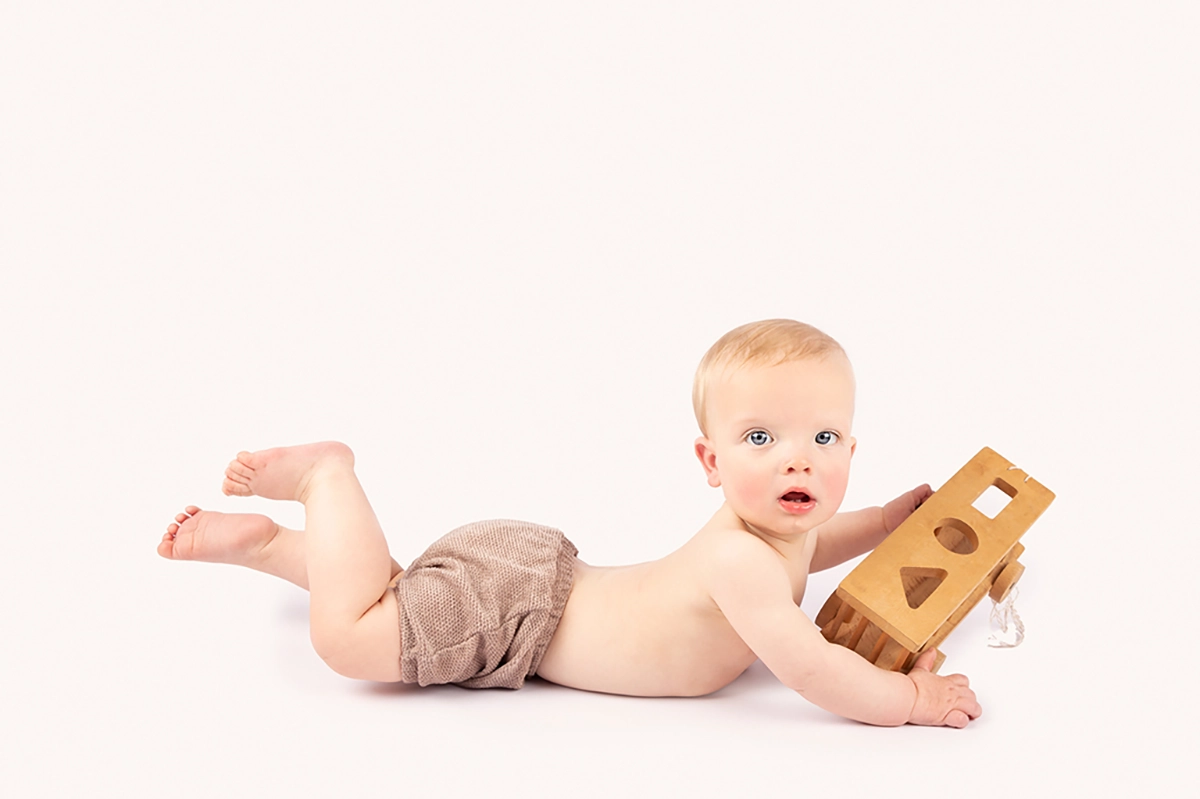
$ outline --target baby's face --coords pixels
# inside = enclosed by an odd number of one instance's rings
[[[804,533],[831,518],[840,506],[846,490],[855,440],[850,436],[854,405],[854,377],[848,361],[838,354],[826,358],[787,363],[771,367],[742,369],[710,387],[707,419],[708,436],[696,441],[696,450],[707,473],[710,485],[721,487],[729,505],[750,529],[761,535],[789,538]]]

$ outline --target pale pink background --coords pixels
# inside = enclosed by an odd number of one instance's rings
[[[1180,778],[1195,715],[1196,353],[1198,18],[1194,4],[859,4],[831,11],[781,3],[238,3],[5,3],[0,10],[0,399],[0,772],[10,796],[416,795],[563,796],[865,795],[1160,794]],[[689,536],[717,506],[691,453],[690,373],[706,346],[735,324],[776,315],[810,320],[844,342],[859,373],[858,449],[847,508],[883,501],[924,480],[937,485],[988,444],[1059,494],[1028,536],[1020,606],[1029,636],[1017,651],[988,650],[985,606],[946,643],[947,669],[970,675],[986,714],[966,731],[865,728],[811,707],[760,667],[705,700],[631,700],[536,684],[518,693],[404,689],[347,682],[324,668],[307,644],[304,593],[254,572],[158,560],[153,548],[170,517],[186,503],[227,510],[275,507],[219,495],[221,469],[236,450],[335,437],[349,442],[398,560],[407,564],[436,535],[474,518],[510,516],[561,526],[596,564],[656,558]],[[847,569],[815,577],[803,607],[813,614]],[[299,507],[278,507],[281,522],[302,524]]]

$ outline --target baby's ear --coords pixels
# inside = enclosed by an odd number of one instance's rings
[[[852,457],[854,453],[856,448],[857,443],[856,438],[852,437],[850,439],[850,452]]]
[[[705,471],[708,484],[712,487],[720,487],[721,484],[716,462],[716,454],[708,438],[701,437],[696,440],[694,446],[695,452]]]

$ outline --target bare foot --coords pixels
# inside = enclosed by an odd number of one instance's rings
[[[240,452],[235,460],[231,462],[226,470],[223,491],[226,495],[248,496],[255,495],[270,499],[302,501],[309,481],[320,468],[332,465],[353,466],[354,458],[350,448],[340,442],[321,442],[312,444],[263,450],[252,453]]]
[[[251,566],[266,557],[264,551],[279,531],[279,526],[267,516],[256,514],[227,514],[211,511],[203,511],[195,506],[189,506],[175,517],[176,522],[169,525],[157,551],[163,557],[179,560],[193,560]]]

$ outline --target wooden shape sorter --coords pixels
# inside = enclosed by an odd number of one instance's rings
[[[1018,541],[1055,498],[1053,493],[986,446],[929,498],[844,579],[817,616],[816,623],[827,640],[851,648],[880,668],[907,673],[919,654],[936,648],[986,593],[1002,602],[1025,569],[1017,560],[1025,548]],[[1009,502],[991,519],[973,505],[978,498],[993,485],[1009,497]],[[945,656],[938,651],[933,669],[939,668]]]

